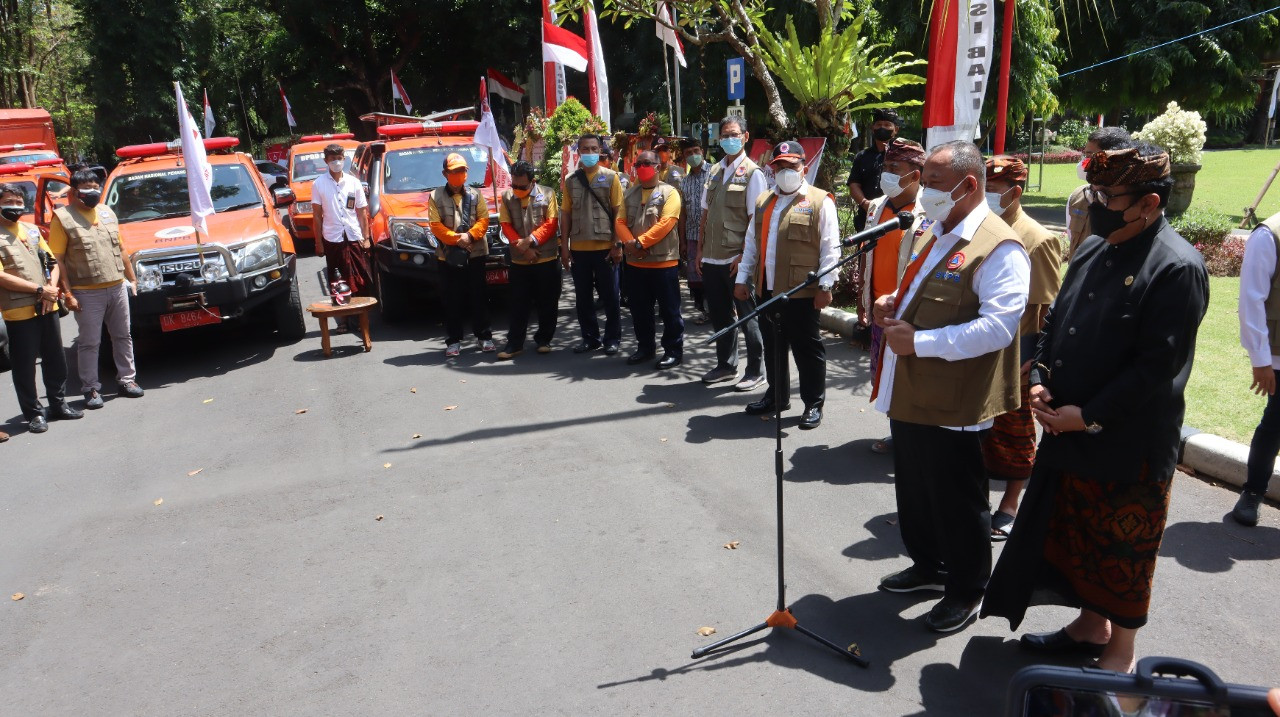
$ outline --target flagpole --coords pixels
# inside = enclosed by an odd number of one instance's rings
[[[1007,126],[1009,88],[1010,82],[1011,52],[1011,45],[1014,23],[1016,0],[1004,0],[1003,30],[1001,48],[1001,62],[997,98],[994,149],[995,154],[1003,154],[1005,149]]]
[[[674,120],[675,116],[672,107],[671,82],[670,69],[668,65],[668,45],[664,42],[661,43],[663,58],[664,71],[666,92],[668,108],[668,118]],[[661,134],[661,129],[659,126],[659,134]]]
[[[673,129],[673,135],[682,136],[682,118],[681,85],[680,78],[681,66],[675,54],[676,50],[672,48],[674,64],[674,77],[675,111]],[[676,11],[674,7],[670,7],[670,11],[673,25],[677,25],[676,20]],[[675,30],[671,30],[679,42],[678,37]]]

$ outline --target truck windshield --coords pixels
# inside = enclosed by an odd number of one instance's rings
[[[19,163],[33,164],[38,161],[59,157],[57,154],[51,151],[32,151],[34,152],[9,154],[4,156],[0,156],[0,165]]]
[[[475,145],[453,146],[406,149],[387,153],[383,166],[383,190],[391,194],[428,191],[444,185],[445,181],[442,171],[445,159],[449,153],[459,153],[469,165],[468,182],[472,187],[484,187],[487,174],[488,149]]]
[[[107,188],[105,202],[117,215],[120,222],[125,223],[189,215],[191,211],[188,197],[185,168],[163,170],[122,175],[113,180]],[[262,199],[248,172],[239,164],[213,165],[213,181],[211,191],[215,211],[219,212],[261,205]]]
[[[327,170],[322,151],[293,155],[290,161],[292,181],[297,182],[313,180]],[[343,172],[350,172],[352,157],[352,152],[348,151],[344,155]]]

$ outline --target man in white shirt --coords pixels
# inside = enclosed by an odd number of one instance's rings
[[[1240,339],[1249,356],[1253,373],[1252,388],[1258,395],[1268,395],[1266,406],[1251,441],[1247,467],[1247,479],[1232,516],[1238,523],[1255,527],[1259,518],[1259,509],[1271,478],[1276,457],[1280,450],[1280,403],[1276,391],[1277,377],[1280,373],[1280,338],[1270,324],[1280,312],[1280,276],[1277,272],[1277,247],[1280,243],[1280,212],[1255,228],[1248,238],[1242,265],[1239,305]]]
[[[799,142],[785,141],[776,146],[770,164],[775,173],[775,188],[758,197],[734,288],[735,300],[748,301],[753,287],[763,302],[804,282],[810,272],[822,273],[837,265],[840,254],[837,213],[832,195],[805,182],[805,152]],[[822,275],[816,285],[804,289],[760,316],[769,389],[764,398],[746,406],[748,415],[772,414],[779,399],[782,411],[789,408],[790,382],[786,350],[788,345],[797,367],[801,395],[805,408],[798,427],[806,430],[815,428],[821,423],[825,392],[825,348],[819,333],[819,312],[831,303],[835,272]]]
[[[329,279],[333,281],[335,270],[339,271],[352,288],[353,295],[369,295],[373,285],[368,260],[368,250],[370,246],[366,196],[360,181],[352,175],[343,172],[344,147],[335,143],[324,147],[324,157],[328,171],[312,181],[313,225],[319,228],[322,237]]]
[[[944,596],[927,615],[925,625],[936,633],[962,629],[978,613],[991,570],[990,509],[980,434],[991,427],[994,417],[1020,406],[1020,389],[1017,338],[1029,291],[1030,260],[1015,232],[988,208],[984,198],[985,163],[979,150],[968,141],[940,144],[925,158],[919,202],[928,219],[912,237],[911,259],[897,291],[876,300],[872,316],[883,329],[886,347],[874,380],[872,398],[877,409],[889,415],[893,442],[899,526],[912,567],[881,579],[880,588],[892,592],[944,590]]]

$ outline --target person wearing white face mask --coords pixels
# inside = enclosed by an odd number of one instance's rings
[[[925,152],[919,144],[908,140],[895,139],[885,147],[882,173],[879,179],[880,190],[884,193],[869,203],[868,224],[873,226],[894,219],[899,212],[907,211],[916,216],[910,231],[892,230],[880,238],[873,249],[855,261],[857,308],[860,324],[869,325],[871,361],[871,370],[875,372],[884,331],[871,320],[871,308],[877,299],[896,290],[898,282],[910,259],[911,239],[919,230],[925,214],[917,201]],[[891,451],[891,437],[873,442],[870,448],[873,452],[885,454]]]
[[[998,510],[992,514],[992,541],[997,542],[1007,539],[1017,512],[1020,493],[1031,472],[1035,457],[1036,432],[1029,399],[1029,369],[1044,321],[1061,285],[1061,244],[1055,236],[1023,211],[1020,202],[1029,174],[1026,165],[1019,159],[1002,154],[986,162],[986,201],[992,212],[1000,216],[1020,238],[1030,258],[1031,270],[1028,301],[1019,326],[1019,345],[1021,385],[1021,404],[1019,408],[996,417],[992,428],[983,438],[984,463],[990,477],[1007,482]]]
[[[1134,145],[1127,131],[1119,127],[1101,127],[1090,134],[1084,147],[1081,161],[1077,165],[1076,170],[1078,178],[1083,184],[1072,192],[1068,200],[1066,211],[1066,221],[1069,245],[1066,257],[1068,261],[1074,256],[1076,249],[1082,241],[1092,233],[1089,221],[1089,202],[1083,195],[1088,186],[1085,175],[1087,159],[1098,152],[1125,149]]]
[[[743,302],[750,297],[752,285],[762,301],[802,283],[810,272],[821,272],[836,266],[840,253],[836,208],[831,194],[807,184],[804,178],[805,151],[797,141],[785,141],[775,146],[771,166],[775,172],[775,188],[756,199],[752,226],[755,230],[747,239],[736,279],[735,298]],[[825,349],[819,333],[819,312],[831,303],[835,272],[822,276],[816,284],[794,294],[780,307],[759,316],[764,343],[764,357],[769,388],[763,398],[746,406],[748,415],[772,414],[776,407],[775,391],[779,389],[784,397],[781,410],[789,409],[790,382],[786,350],[789,346],[797,368],[801,396],[805,406],[798,428],[809,430],[820,426],[825,396]]]
[[[929,218],[920,237],[913,237],[912,258],[895,292],[878,299],[873,310],[874,319],[884,330],[887,349],[880,358],[871,398],[877,410],[888,413],[892,434],[899,527],[912,566],[881,579],[880,589],[891,592],[942,590],[945,596],[926,615],[926,628],[939,633],[962,629],[979,611],[991,569],[990,510],[980,434],[991,427],[995,417],[1019,407],[1018,325],[1027,301],[1030,269],[1029,257],[1015,233],[988,208],[984,198],[985,162],[972,142],[956,141],[936,146],[926,157],[919,200]]]
[[[313,226],[321,238],[330,281],[334,279],[334,270],[340,271],[343,277],[351,286],[353,295],[368,296],[373,286],[367,253],[371,245],[368,226],[367,198],[360,182],[355,176],[343,171],[345,151],[341,145],[334,143],[325,146],[324,155],[327,171],[312,181]],[[357,322],[353,317],[348,319],[347,330],[354,330]]]

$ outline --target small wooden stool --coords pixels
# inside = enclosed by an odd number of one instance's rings
[[[330,357],[332,353],[328,318],[338,320],[354,315],[358,315],[363,342],[364,352],[371,352],[371,341],[369,333],[369,314],[372,308],[378,304],[377,299],[370,297],[351,297],[348,304],[341,306],[334,306],[329,301],[315,302],[306,309],[318,319],[320,323],[323,353],[325,357]]]

